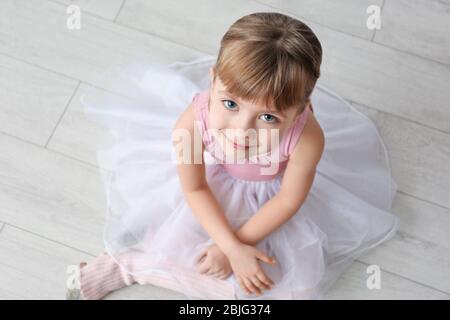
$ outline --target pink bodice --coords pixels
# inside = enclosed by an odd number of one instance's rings
[[[196,122],[200,132],[204,146],[207,152],[232,175],[243,180],[259,181],[270,180],[282,174],[286,168],[289,157],[293,150],[302,132],[308,116],[310,108],[307,108],[300,114],[295,119],[292,126],[286,131],[277,147],[264,154],[253,155],[246,159],[233,162],[225,161],[225,154],[221,146],[216,140],[209,126],[208,116],[209,110],[209,90],[197,92],[193,98],[193,104],[195,112]]]

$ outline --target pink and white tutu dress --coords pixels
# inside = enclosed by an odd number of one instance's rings
[[[192,299],[319,299],[355,259],[393,236],[398,228],[399,219],[390,210],[398,186],[391,175],[387,151],[373,122],[336,94],[317,84],[311,97],[313,109],[306,108],[283,137],[276,151],[252,159],[252,163],[229,165],[220,162],[220,147],[208,132],[209,69],[215,62],[215,57],[206,57],[187,62],[176,62],[168,65],[132,63],[105,76],[99,85],[109,90],[94,89],[81,97],[87,117],[110,132],[113,142],[98,147],[97,156],[103,175],[107,198],[107,218],[104,234],[105,251],[121,271],[134,279],[151,279],[146,282],[175,290]],[[213,241],[198,221],[183,196],[176,167],[175,152],[172,146],[172,130],[179,116],[192,101],[194,105],[196,120],[205,147],[204,154],[207,182],[233,228],[239,228],[279,191],[288,158],[300,136],[307,117],[314,114],[325,134],[325,148],[311,189],[303,204],[294,216],[255,246],[276,259],[278,264],[272,265],[261,263],[262,268],[275,283],[272,289],[263,291],[261,297],[243,292],[233,274],[223,280],[199,273],[195,260]],[[278,160],[279,168],[275,174],[260,176],[260,168],[267,165]]]

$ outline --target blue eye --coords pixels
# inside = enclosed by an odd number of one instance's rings
[[[231,102],[229,103],[236,105],[235,102],[234,102],[231,100],[222,100],[222,102],[224,102],[225,107],[230,110],[234,110],[233,109],[231,106],[227,105],[227,102]]]
[[[266,118],[264,119],[263,120],[263,121],[271,123],[276,122],[276,117],[273,116],[269,114],[264,114],[261,116]]]

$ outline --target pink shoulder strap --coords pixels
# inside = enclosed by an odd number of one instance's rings
[[[300,137],[307,120],[310,109],[309,107],[306,107],[304,111],[297,117],[293,125],[287,133],[287,137],[285,141],[284,152],[285,155],[288,156],[292,153],[297,142]],[[312,110],[312,105],[311,108]]]
[[[195,119],[198,125],[199,130],[201,134],[202,138],[206,142],[208,142],[209,138],[205,133],[206,131],[207,133],[207,123],[206,125],[208,102],[209,96],[207,91],[203,91],[195,94],[192,100],[193,105],[195,114]]]

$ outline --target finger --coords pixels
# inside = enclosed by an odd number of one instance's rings
[[[273,264],[277,262],[276,261],[274,258],[268,256],[260,251],[260,254],[257,256],[260,260],[269,264]]]
[[[250,290],[247,287],[241,277],[238,276],[237,279],[237,281],[242,289],[246,294],[251,294]]]
[[[253,293],[260,295],[261,293],[260,289],[258,288],[252,283],[250,279],[246,278],[243,279],[243,280],[247,288]]]
[[[270,289],[270,287],[268,285],[261,281],[256,276],[252,276],[250,279],[255,286],[261,289]]]
[[[245,293],[249,294],[248,290],[245,286],[242,280],[239,276],[236,276],[236,280],[241,288]]]
[[[257,278],[264,283],[269,286],[273,286],[274,284],[273,280],[269,277],[262,271],[256,274]]]

